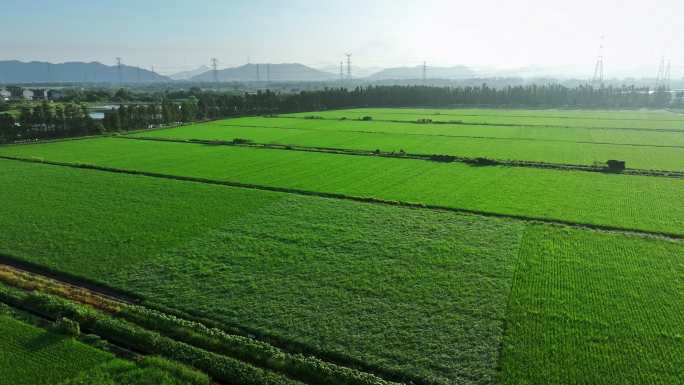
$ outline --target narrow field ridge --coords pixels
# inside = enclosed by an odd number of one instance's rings
[[[232,141],[193,139],[180,139],[157,137],[143,137],[115,136],[112,138],[123,139],[165,142],[221,146],[230,146],[308,152],[329,153],[343,155],[379,157],[413,160],[419,160],[448,163],[456,162],[470,164],[477,166],[503,166],[536,168],[604,173],[610,173],[605,169],[587,165],[552,163],[518,160],[513,160],[482,158],[472,158],[453,155],[438,155],[410,153],[376,152],[370,150],[304,146],[273,143],[262,143],[250,142],[244,143]],[[684,172],[663,170],[654,170],[627,168],[619,174],[656,177],[679,178],[684,178]]]
[[[264,341],[238,334],[234,334],[223,328],[218,328],[214,325],[207,325],[195,319],[182,318],[176,310],[170,314],[146,304],[142,305],[129,301],[122,297],[113,297],[108,293],[104,293],[100,290],[82,286],[67,278],[63,279],[58,273],[47,276],[37,272],[23,268],[23,263],[11,257],[0,255],[0,282],[18,289],[41,292],[92,307],[116,317],[118,313],[130,315],[122,318],[146,329],[154,330],[167,337],[187,343],[201,349],[207,349],[192,342],[192,337],[188,342],[173,336],[168,336],[163,332],[145,324],[144,319],[129,314],[155,314],[164,319],[178,319],[178,324],[188,328],[194,327],[200,330],[214,334],[219,331],[229,336],[233,336],[241,341],[253,340],[260,344],[276,351],[292,354],[282,347],[273,345]],[[393,380],[382,377],[393,377],[392,372],[373,373],[362,371],[355,367],[347,367],[340,363],[327,361],[309,355],[305,360],[318,360],[317,366],[329,366],[322,371],[331,370],[338,370],[342,373],[353,376],[346,381],[342,379],[343,383],[355,384],[399,385]],[[29,308],[21,309],[53,322],[56,316]],[[410,378],[411,383],[424,384],[431,384],[427,380],[416,378]],[[293,377],[294,380],[299,380],[310,384],[319,385],[318,381]],[[137,354],[145,353],[138,351],[133,351],[126,347],[122,347],[113,343],[116,347]],[[261,367],[266,370],[272,370],[279,367],[275,364],[274,368]],[[135,309],[133,313],[127,313],[128,308]],[[255,365],[256,363],[245,360],[249,364]],[[286,372],[282,374],[292,377]],[[215,351],[218,355],[223,353]],[[383,371],[376,368],[377,372]]]
[[[593,130],[619,130],[636,131],[659,132],[679,132],[684,133],[684,129],[650,128],[626,127],[605,127],[591,126],[587,127],[583,126],[559,125],[541,124],[498,123],[478,122],[445,121],[423,122],[419,122],[412,120],[375,119],[373,120],[365,121],[369,123],[376,122],[401,123],[410,123],[424,125],[432,124],[437,125],[449,124],[454,125],[496,126],[505,127],[538,127],[561,128],[579,128]],[[274,117],[294,119],[315,120],[329,120],[338,121],[341,119],[331,118],[319,118],[313,119],[305,117],[295,116],[279,116]],[[364,121],[357,119],[355,120],[349,119],[355,122],[359,122]]]
[[[684,148],[684,146],[676,145],[641,144],[633,143],[604,142],[586,141],[577,141],[557,139],[546,139],[515,137],[502,137],[484,136],[462,135],[438,134],[416,133],[395,133],[384,131],[352,130],[336,130],[326,129],[325,132],[354,133],[366,134],[389,135],[414,136],[425,137],[438,137],[453,138],[476,139],[496,140],[507,141],[523,141],[536,142],[559,143],[592,144],[600,145],[619,146],[657,148]],[[319,131],[321,130],[314,128],[269,126],[259,125],[229,124],[224,124],[223,127],[258,128],[280,129],[284,130]],[[154,129],[155,132],[160,129]],[[404,123],[411,123],[409,122],[401,122]]]
[[[657,231],[641,230],[616,226],[584,223],[560,220],[556,220],[520,215],[496,213],[492,212],[412,202],[397,201],[368,197],[364,197],[333,193],[261,185],[196,177],[173,175],[160,173],[123,169],[80,163],[59,162],[35,158],[25,158],[0,155],[0,159],[23,162],[92,170],[175,180],[226,186],[287,193],[305,196],[314,196],[332,199],[340,199],[360,202],[380,204],[421,209],[428,209],[477,215],[488,217],[506,218],[536,223],[566,226],[645,236],[652,236],[677,240],[684,240],[684,234]]]

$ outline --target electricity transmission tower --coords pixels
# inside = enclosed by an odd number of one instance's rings
[[[424,85],[426,84],[427,76],[427,66],[425,61],[424,60],[422,67],[422,80]]]
[[[351,58],[352,54],[350,53],[346,53],[345,55],[347,58],[347,76],[348,80],[350,80],[352,79],[351,62]]]
[[[122,59],[121,57],[117,57],[116,59],[117,63],[117,66],[118,82],[120,86],[122,83]]]
[[[671,62],[669,59],[666,63],[664,55],[660,63],[658,72],[656,80],[656,88],[669,88],[671,69]]]
[[[343,63],[344,62],[340,61],[339,73],[340,77],[340,82],[343,83],[344,81],[344,76]]]
[[[212,58],[211,61],[212,70],[214,83],[217,84],[218,84],[218,59],[216,58]]]
[[[594,86],[598,85],[599,86],[603,85],[604,79],[604,35],[601,38],[601,43],[599,49],[599,53],[595,67],[593,76],[592,81],[592,85]]]

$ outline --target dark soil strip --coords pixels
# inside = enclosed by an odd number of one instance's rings
[[[324,147],[313,147],[271,143],[259,143],[240,141],[227,141],[192,139],[179,139],[156,137],[137,137],[119,136],[115,138],[124,139],[165,142],[219,146],[230,146],[247,147],[259,149],[284,150],[292,151],[324,153],[341,155],[364,156],[394,158],[408,160],[419,160],[446,163],[464,163],[476,166],[495,166],[518,167],[550,169],[568,171],[577,171],[607,173],[615,173],[605,168],[586,165],[552,163],[518,160],[507,160],[483,158],[473,158],[450,155],[436,155],[408,153],[384,152],[365,150]],[[655,177],[684,178],[684,171],[633,169],[627,168],[619,174]]]
[[[25,271],[32,274],[41,275],[61,282],[66,286],[72,286],[76,288],[84,288],[97,293],[102,297],[115,301],[136,304],[141,303],[142,299],[138,296],[132,293],[115,289],[103,284],[74,275],[62,272],[54,269],[30,262],[25,261],[0,252],[0,263],[10,266],[16,269]]]
[[[81,169],[93,170],[130,175],[136,175],[166,179],[250,189],[294,194],[304,196],[313,196],[323,198],[345,200],[366,203],[382,204],[391,206],[422,209],[427,209],[477,215],[485,217],[491,217],[520,220],[527,222],[587,229],[622,233],[630,235],[658,237],[662,238],[678,240],[684,239],[684,234],[659,231],[644,230],[615,226],[585,223],[556,219],[549,219],[522,215],[498,213],[430,204],[389,200],[377,198],[355,196],[336,193],[320,192],[305,190],[218,180],[198,177],[172,175],[159,173],[115,168],[95,165],[52,161],[32,158],[25,158],[6,156],[0,156],[0,159]]]

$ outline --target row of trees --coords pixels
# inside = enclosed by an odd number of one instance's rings
[[[11,142],[20,140],[43,139],[89,135],[101,133],[104,129],[101,123],[91,118],[86,106],[70,103],[53,106],[47,102],[43,103],[35,107],[22,107],[18,119],[9,114],[0,114],[0,142]]]
[[[684,108],[684,94],[673,95],[665,89],[652,90],[635,87],[600,87],[583,86],[569,88],[558,85],[537,85],[494,88],[484,85],[477,87],[463,87],[453,88],[418,86],[378,86],[358,87],[354,89],[336,88],[295,93],[276,93],[269,90],[239,95],[200,90],[196,88],[167,95],[162,101],[135,105],[122,105],[117,109],[107,112],[102,122],[91,119],[85,106],[73,103],[53,105],[45,103],[33,108],[23,107],[18,120],[6,114],[0,114],[0,140],[9,141],[77,136],[104,132],[143,129],[157,126],[236,116],[309,111],[353,107],[395,107],[418,106],[446,107],[453,106],[526,107],[538,108],[549,107],[584,108]],[[126,92],[120,90],[114,94],[119,98],[126,98]],[[173,102],[171,97],[182,102]]]

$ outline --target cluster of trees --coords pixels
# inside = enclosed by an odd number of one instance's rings
[[[20,140],[45,139],[89,135],[103,132],[102,124],[90,117],[86,106],[72,103],[61,104],[54,106],[47,102],[44,102],[33,108],[26,106],[22,107],[18,119],[9,114],[0,114],[0,142],[11,142]]]
[[[103,122],[92,121],[85,106],[74,103],[61,104],[54,107],[46,102],[34,108],[24,107],[17,122],[7,114],[0,114],[0,140],[11,141],[85,135],[104,132],[143,129],[158,126],[237,116],[309,111],[354,107],[400,107],[413,106],[438,107],[461,106],[513,107],[620,108],[684,108],[684,94],[673,95],[665,88],[653,90],[633,86],[611,87],[601,87],[581,86],[570,88],[559,85],[531,85],[494,88],[482,85],[477,87],[379,86],[358,87],[353,89],[333,88],[295,93],[277,93],[269,90],[240,94],[205,91],[198,88],[152,95],[148,95],[119,90],[109,96],[109,101],[120,102],[120,107],[106,113]],[[142,104],[129,103],[144,100]]]
[[[530,107],[534,108],[553,107],[578,108],[655,108],[684,107],[684,95],[680,94],[673,98],[671,93],[665,88],[654,90],[632,86],[595,88],[591,86],[582,86],[570,88],[559,85],[545,85],[513,86],[501,88],[490,88],[486,84],[476,87],[461,87],[453,88],[418,86],[378,86],[358,87],[353,89],[341,88],[331,88],[315,91],[304,91],[294,94],[280,94],[268,91],[242,95],[232,95],[209,92],[178,94],[179,97],[193,96],[198,102],[198,113],[200,119],[210,119],[242,114],[259,114],[310,111],[352,107],[402,107],[413,106],[440,107],[463,106],[512,107]]]
[[[116,131],[137,130],[166,125],[192,122],[200,120],[197,101],[192,99],[179,103],[173,103],[167,100],[160,103],[156,103],[135,105],[121,105],[116,109],[106,112],[103,121],[103,127],[105,131]]]

